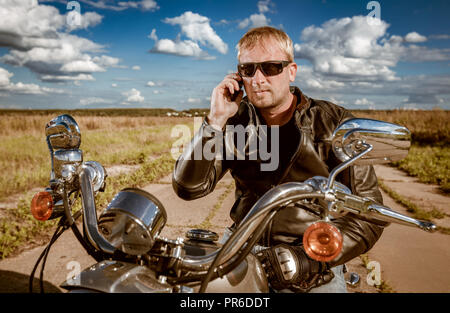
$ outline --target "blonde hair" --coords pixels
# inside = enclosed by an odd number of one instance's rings
[[[240,39],[236,47],[238,51],[237,58],[240,59],[240,53],[242,49],[251,49],[258,45],[264,44],[264,40],[270,39],[274,39],[278,44],[281,50],[285,52],[288,61],[293,62],[294,60],[294,52],[293,43],[291,39],[284,31],[268,26],[264,26],[251,29]]]

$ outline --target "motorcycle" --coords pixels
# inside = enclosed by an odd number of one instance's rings
[[[167,214],[163,205],[154,195],[137,188],[126,188],[117,193],[102,213],[98,217],[94,195],[105,190],[107,173],[100,163],[93,161],[83,161],[83,152],[79,149],[81,141],[80,127],[72,116],[65,114],[52,119],[45,127],[46,138],[51,158],[51,173],[49,187],[34,196],[31,203],[31,212],[36,219],[43,221],[59,218],[58,226],[48,245],[37,261],[30,278],[30,292],[36,268],[42,260],[41,275],[41,290],[43,272],[48,253],[52,245],[64,231],[70,228],[84,249],[98,262],[63,283],[61,287],[71,292],[144,293],[190,293],[194,292],[225,293],[239,292],[252,293],[269,292],[269,286],[264,269],[255,254],[266,247],[259,246],[258,242],[270,221],[278,211],[293,203],[320,203],[312,207],[321,219],[307,228],[303,236],[303,245],[307,254],[317,261],[328,262],[337,257],[342,249],[343,238],[338,229],[329,222],[333,219],[351,212],[362,217],[368,216],[382,221],[398,223],[419,228],[433,233],[437,228],[433,223],[419,220],[403,215],[373,201],[353,194],[348,187],[336,181],[336,176],[344,169],[354,164],[369,164],[394,162],[403,158],[408,154],[411,136],[408,129],[399,125],[371,119],[353,118],[342,123],[334,132],[332,138],[332,150],[342,163],[331,171],[329,177],[315,176],[303,182],[289,182],[273,187],[260,198],[233,231],[229,230],[219,244],[217,234],[208,230],[196,229],[188,231],[185,238],[169,239],[159,235],[167,220]],[[79,198],[82,209],[74,213],[73,206]],[[82,215],[82,231],[77,227],[76,220]]]

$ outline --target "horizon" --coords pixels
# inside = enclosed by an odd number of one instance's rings
[[[351,1],[326,0],[318,1],[263,0],[218,2],[204,1],[147,0],[129,1],[0,0],[0,110],[155,109],[172,109],[176,111],[195,109],[208,109],[212,90],[228,73],[235,71],[237,61],[235,46],[242,35],[252,27],[267,25],[283,29],[294,42],[295,62],[300,66],[294,84],[311,98],[327,100],[351,110],[419,110],[450,110],[450,2],[441,0]]]

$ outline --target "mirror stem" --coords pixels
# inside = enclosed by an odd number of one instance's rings
[[[98,229],[98,226],[96,209],[94,193],[92,185],[92,178],[90,173],[87,168],[83,168],[79,176],[82,203],[83,215],[83,221],[86,228],[86,236],[90,243],[96,248],[105,253],[110,254],[114,254],[116,248],[111,245],[100,233]]]
[[[373,146],[364,142],[360,144],[366,148],[366,149],[361,152],[360,153],[341,164],[332,170],[329,176],[327,184],[325,190],[329,191],[331,189],[338,174],[357,160],[368,153],[373,149]]]

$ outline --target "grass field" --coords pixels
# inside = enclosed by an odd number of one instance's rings
[[[70,113],[79,124],[82,135],[81,148],[84,154],[84,160],[96,160],[106,167],[119,164],[140,165],[139,169],[132,173],[122,174],[107,181],[107,191],[98,195],[97,201],[99,209],[106,205],[115,193],[126,186],[143,186],[171,172],[175,160],[170,156],[170,149],[176,138],[171,138],[171,131],[176,124],[188,125],[192,129],[194,121],[192,117],[165,117],[166,113],[173,111],[145,110],[33,111],[4,111],[0,112],[0,169],[2,173],[0,180],[0,203],[11,201],[12,196],[18,204],[12,209],[5,209],[0,206],[0,259],[9,255],[24,242],[29,242],[38,234],[48,232],[47,229],[54,227],[54,223],[43,223],[35,221],[29,212],[29,204],[33,195],[29,190],[38,187],[43,189],[48,185],[50,170],[50,157],[45,139],[45,124],[60,113]],[[383,120],[406,126],[412,133],[413,142],[408,158],[394,165],[425,182],[439,184],[444,192],[449,193],[450,161],[450,111],[439,111],[353,111],[355,116]],[[204,116],[205,110],[196,111],[192,110],[185,114]]]
[[[121,164],[139,165],[138,169],[131,173],[125,173],[112,178],[108,176],[106,192],[98,194],[96,203],[101,211],[116,193],[126,187],[141,187],[171,172],[175,161],[170,154],[170,149],[177,138],[171,138],[172,127],[179,124],[193,127],[193,118],[177,118],[145,116],[74,116],[80,127],[82,139],[80,148],[83,152],[83,159],[99,161],[104,167]],[[45,124],[57,115],[19,115],[15,113],[1,116],[0,123],[0,169],[3,174],[0,178],[0,203],[18,202],[13,208],[0,207],[0,259],[8,256],[19,248],[25,242],[30,243],[38,237],[47,234],[55,225],[54,221],[43,223],[36,220],[30,215],[29,206],[34,193],[29,190],[36,187],[44,189],[48,185],[51,165],[50,156],[45,138]]]
[[[84,152],[84,160],[95,160],[106,166],[118,164],[142,164],[147,157],[169,149],[174,139],[170,137],[172,127],[177,124],[192,124],[192,118],[144,117],[136,117],[74,116],[80,127],[82,137],[80,149]],[[55,116],[51,115],[42,115],[19,116],[15,114],[1,117],[0,124],[0,169],[3,174],[0,178],[0,202],[10,195],[26,191],[37,186],[45,186],[48,182],[50,171],[50,157],[45,139],[45,124]]]

